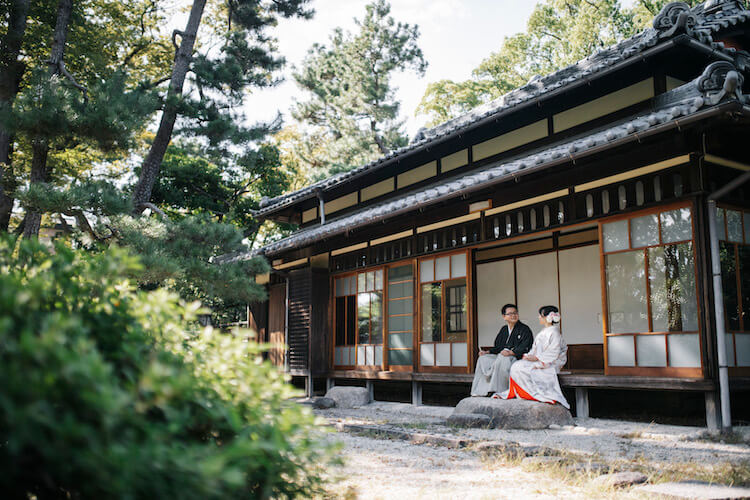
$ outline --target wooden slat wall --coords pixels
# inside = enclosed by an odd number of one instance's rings
[[[289,323],[288,332],[289,366],[290,370],[307,370],[309,355],[309,336],[311,321],[312,277],[309,269],[301,269],[290,272],[289,279]]]
[[[327,333],[333,331],[330,325],[329,304],[330,300],[329,287],[329,275],[327,269],[311,269],[312,292],[310,330],[309,329],[310,369],[314,375],[327,373],[329,366],[329,359],[333,341],[333,336]]]
[[[285,350],[284,345],[286,310],[286,284],[277,284],[271,286],[269,291],[268,336],[265,341],[269,342],[272,346],[268,354],[270,361],[277,366],[284,366],[284,354]]]

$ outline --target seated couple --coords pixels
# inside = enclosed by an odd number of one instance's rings
[[[511,399],[516,397],[550,403],[558,403],[569,409],[569,405],[560,388],[557,374],[567,359],[567,346],[563,339],[559,328],[560,316],[558,309],[554,306],[545,306],[539,309],[539,322],[544,327],[534,339],[529,327],[519,321],[518,310],[514,304],[506,304],[501,311],[506,323],[496,337],[494,347],[486,351],[480,350],[471,391],[471,396],[486,396],[489,392],[493,392],[493,398]]]

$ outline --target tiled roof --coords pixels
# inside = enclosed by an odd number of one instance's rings
[[[565,89],[578,82],[584,81],[591,75],[598,73],[641,54],[661,41],[685,34],[716,51],[732,56],[737,56],[735,49],[725,47],[723,43],[714,41],[713,34],[750,19],[750,13],[736,0],[710,0],[690,10],[684,2],[673,2],[666,5],[655,19],[655,26],[617,44],[597,52],[578,62],[544,77],[532,79],[528,84],[512,91],[497,99],[477,107],[461,116],[419,133],[410,144],[372,162],[313,184],[300,190],[270,199],[263,200],[256,216],[263,216],[303,200],[316,197],[317,193],[333,188],[346,181],[367,172],[381,168],[403,155],[449,137],[474,126],[485,119],[495,118],[525,103],[550,96],[555,91]],[[685,17],[686,26],[678,26],[680,13]]]
[[[305,228],[281,240],[269,244],[256,252],[224,256],[221,260],[225,262],[246,259],[257,253],[269,255],[309,245],[323,239],[345,233],[352,228],[386,219],[424,205],[439,202],[504,181],[532,170],[540,170],[564,163],[575,157],[613,146],[625,140],[635,140],[663,125],[685,123],[686,118],[717,107],[720,103],[729,100],[748,101],[747,97],[741,94],[742,77],[729,62],[717,62],[709,66],[699,78],[680,87],[657,97],[655,111],[627,119],[593,133],[561,142],[524,156],[491,164],[461,176],[440,181],[428,186],[404,193],[398,197],[328,221],[324,224]]]

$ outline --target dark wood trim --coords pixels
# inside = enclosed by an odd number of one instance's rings
[[[614,366],[609,366],[608,375],[616,376],[620,375],[624,376],[657,377],[674,377],[699,378],[703,375],[700,367],[696,368],[668,367],[648,367],[636,366],[632,367]]]
[[[713,380],[700,378],[624,376],[607,376],[600,373],[567,373],[563,372],[558,375],[561,386],[575,388],[645,390],[669,390],[703,392],[716,390],[716,385]],[[473,379],[473,374],[449,373],[415,373],[388,371],[370,371],[336,370],[327,374],[328,377],[345,379],[384,380],[455,383],[470,384]],[[750,388],[750,379],[732,378],[730,382],[734,389],[743,388]]]

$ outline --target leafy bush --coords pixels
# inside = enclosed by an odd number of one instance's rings
[[[52,253],[35,242],[23,242],[14,252],[14,242],[5,238],[0,243],[0,489],[6,498],[214,498],[311,496],[320,491],[322,468],[331,463],[330,451],[319,443],[320,433],[309,410],[287,401],[294,393],[277,369],[260,360],[260,348],[237,338],[207,330],[192,335],[183,328],[198,310],[198,304],[181,305],[175,295],[162,291],[138,291],[122,277],[131,274],[139,263],[122,250],[112,249],[94,256],[59,246]]]

